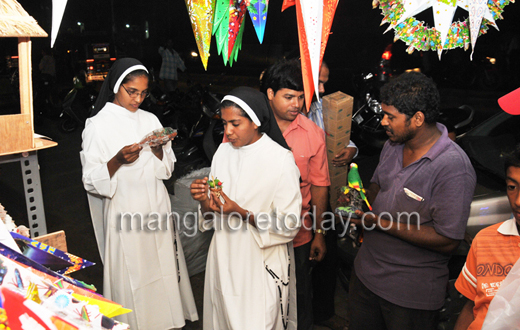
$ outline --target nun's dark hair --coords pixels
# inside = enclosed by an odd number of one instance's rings
[[[142,76],[144,76],[149,79],[149,74],[147,71],[140,69],[141,70],[136,70],[131,72],[125,76],[120,85],[120,86],[128,82],[129,81],[131,81],[136,78]],[[111,96],[110,95],[109,102],[113,102],[115,98],[115,94]]]
[[[121,84],[126,82],[139,76],[146,76],[149,81],[149,76],[143,64],[139,60],[132,58],[121,58],[113,63],[100,89],[93,109],[90,114],[91,117],[96,115],[105,106],[107,102],[113,102],[114,98],[114,88],[118,85],[116,92],[117,93]],[[136,68],[123,77],[122,75],[132,68]],[[120,78],[121,79],[120,84],[117,84]]]
[[[150,77],[149,73],[147,71],[140,69],[141,70],[137,70],[133,71],[126,75],[126,77],[122,80],[121,85],[126,83],[129,81],[133,80],[138,77],[143,76],[144,76],[149,79]]]
[[[243,117],[247,118],[248,120],[252,122],[252,120],[248,114],[237,104],[234,102],[230,100],[224,100],[221,104],[220,108],[221,110],[228,107],[232,107],[236,108],[240,111],[240,115]]]

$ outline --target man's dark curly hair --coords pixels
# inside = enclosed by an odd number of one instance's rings
[[[263,75],[261,82],[260,90],[265,94],[267,94],[267,90],[271,88],[275,94],[279,90],[285,88],[303,92],[303,81],[301,69],[301,62],[297,59],[282,59],[269,67]]]
[[[433,80],[421,73],[415,72],[408,72],[402,74],[381,88],[381,103],[395,107],[401,113],[405,114],[410,119],[416,112],[420,111],[424,114],[426,123],[431,124],[435,123],[439,115],[440,96],[437,88]]]

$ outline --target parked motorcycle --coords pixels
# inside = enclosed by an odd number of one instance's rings
[[[354,100],[354,108],[352,118],[351,139],[357,144],[359,148],[365,152],[370,153],[381,150],[388,137],[384,129],[381,125],[383,114],[381,106],[378,100],[380,84],[376,81],[376,77],[372,72],[361,76],[360,90]]]
[[[59,127],[61,131],[67,133],[75,131],[79,127],[83,127],[92,110],[93,110],[95,101],[97,97],[97,93],[92,85],[86,84],[85,76],[86,75],[84,71],[73,78],[73,87],[65,97],[62,103],[62,111],[60,115],[60,123]]]
[[[352,118],[351,138],[363,153],[370,154],[379,152],[383,147],[388,138],[385,129],[381,124],[384,114],[379,99],[379,92],[381,87],[387,80],[381,78],[381,74],[368,73],[358,77],[359,81],[356,85],[360,88],[354,100],[354,108]],[[462,134],[472,128],[472,123],[475,115],[475,111],[470,105],[462,105],[456,108],[448,108],[442,109],[439,117],[439,121],[448,127],[448,130],[454,132],[456,136]]]
[[[177,159],[175,166],[175,177],[181,177],[193,171],[210,165],[214,154],[223,137],[223,129],[219,112],[220,104],[219,97],[210,91],[208,87],[197,84],[191,86],[187,92],[178,91],[167,93],[162,90],[152,74],[152,79],[150,85],[150,97],[140,106],[145,110],[154,113],[159,119],[164,127],[170,127],[177,129],[178,135],[172,142],[172,148]]]
[[[209,166],[215,152],[222,141],[224,132],[223,126],[220,117],[220,102],[218,97],[207,89],[197,84],[190,92],[198,96],[196,106],[190,109],[186,109],[174,111],[172,127],[176,127],[180,133],[173,146],[177,159],[175,171],[179,177],[187,174],[194,170],[204,167]]]
[[[35,78],[33,101],[34,99],[34,116],[36,124],[40,124],[43,120],[44,117],[57,119],[60,113],[61,113],[63,93],[59,89],[55,78],[48,75],[38,75]]]

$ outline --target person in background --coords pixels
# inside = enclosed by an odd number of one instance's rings
[[[373,208],[371,213],[356,212],[360,219],[350,219],[353,223],[364,226],[363,242],[356,256],[349,294],[350,330],[397,329],[433,330],[437,328],[439,312],[445,301],[446,289],[448,281],[448,261],[464,236],[476,182],[476,175],[469,159],[462,149],[449,138],[446,127],[436,122],[439,113],[440,95],[433,81],[421,73],[411,72],[402,75],[383,86],[381,90],[381,103],[384,115],[381,123],[385,129],[389,138],[381,153],[379,163],[368,187],[366,195]]]
[[[168,39],[164,46],[159,47],[158,51],[162,58],[162,63],[159,75],[159,78],[163,80],[165,84],[165,88],[167,92],[172,92],[176,90],[178,82],[178,70],[185,71],[186,69],[184,62],[180,56],[173,48],[173,43],[172,39]]]
[[[82,136],[82,149],[80,153],[84,186],[87,192],[94,229],[102,262],[104,266],[103,293],[105,297],[134,311],[116,318],[121,321],[129,324],[131,329],[151,329],[164,330],[183,328],[186,319],[196,321],[198,317],[182,249],[171,212],[171,202],[163,180],[170,178],[176,159],[169,141],[156,146],[143,145],[139,143],[148,133],[163,128],[156,116],[138,108],[148,94],[149,72],[137,59],[123,58],[114,62],[102,86],[91,118],[87,119]]]
[[[56,75],[55,60],[50,49],[44,48],[41,53],[42,53],[42,58],[39,63],[39,70],[41,75],[41,79],[43,80],[52,81],[56,78]]]
[[[202,227],[211,226],[215,229],[208,255],[205,280],[203,329],[268,330],[296,329],[294,262],[292,242],[299,229],[299,218],[301,210],[301,195],[299,185],[299,172],[291,152],[278,127],[266,96],[260,92],[248,87],[237,87],[222,99],[221,114],[227,141],[220,145],[212,161],[210,177],[223,183],[219,197],[208,187],[208,178],[194,180],[190,187],[192,197],[200,202],[201,211],[207,221]]]
[[[328,188],[330,184],[325,142],[325,137],[322,130],[301,113],[304,103],[303,81],[300,62],[296,59],[279,61],[268,68],[262,78],[261,91],[267,95],[277,123],[284,137],[292,151],[301,176],[302,212],[301,211],[302,226],[294,240],[297,294],[298,330],[311,330],[313,326],[312,293],[312,279],[311,274],[314,264],[323,260],[326,252],[325,236],[326,232],[321,225],[324,213],[327,209],[328,199]],[[311,218],[308,212],[312,212],[315,222]]]
[[[337,232],[335,226],[328,229],[325,237],[327,253],[323,260],[314,267],[312,275],[313,299],[312,303],[314,324],[324,326],[334,330],[342,330],[346,328],[348,321],[335,313],[334,299],[335,295],[338,261],[338,257]],[[313,101],[307,114],[310,119],[326,133],[323,119],[322,98],[325,92],[325,85],[329,79],[329,68],[326,62],[322,61],[319,77],[319,90],[320,102],[315,96]],[[357,146],[350,140],[343,150],[332,159],[333,166],[342,167],[347,166],[357,154]],[[327,211],[333,211],[328,207]]]

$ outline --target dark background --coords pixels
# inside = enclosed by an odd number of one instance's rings
[[[192,58],[189,54],[197,49],[185,3],[181,0],[152,0],[148,1],[94,0],[85,1],[69,0],[63,18],[55,45],[54,54],[58,63],[58,75],[69,80],[74,73],[70,68],[70,62],[84,57],[86,44],[98,42],[109,42],[114,46],[117,57],[129,56],[138,58],[147,66],[159,70],[161,62],[157,49],[168,38],[174,39],[174,47],[185,60],[189,73],[204,73],[204,68],[199,58]],[[338,4],[327,47],[325,58],[332,72],[327,92],[341,90],[347,93],[353,93],[351,83],[353,74],[367,72],[377,65],[384,48],[393,42],[393,30],[383,34],[389,24],[381,25],[381,10],[373,9],[370,1],[341,0]],[[213,36],[207,73],[222,75],[257,76],[270,64],[277,59],[284,56],[294,57],[299,55],[295,6],[281,12],[282,0],[270,0],[264,40],[260,45],[248,14],[245,15],[245,28],[242,49],[239,53],[237,62],[231,67],[224,65],[222,57],[218,55]],[[421,67],[433,75],[440,72],[445,76],[451,71],[472,69],[469,60],[470,52],[459,49],[451,50],[444,53],[440,62],[435,52],[415,52],[410,55],[405,53],[406,45],[400,41],[394,43],[392,64],[397,72],[409,67]],[[507,49],[513,36],[520,37],[520,5],[512,3],[505,7],[502,20],[496,20],[500,32],[491,27],[489,32],[478,39],[474,57],[476,62],[488,56],[494,57],[506,76]],[[44,30],[51,34],[52,0],[20,0],[21,4],[39,23]],[[33,60],[36,65],[41,57],[39,49],[50,46],[50,38],[31,38],[33,45]],[[0,39],[0,56],[10,55],[16,39]],[[431,10],[423,13],[419,18],[431,24],[433,20]],[[459,9],[454,19],[464,19],[468,13]],[[505,85],[503,91],[510,90],[517,86]],[[76,22],[81,22],[85,25],[81,29]],[[147,28],[150,33],[147,39],[145,34]]]

